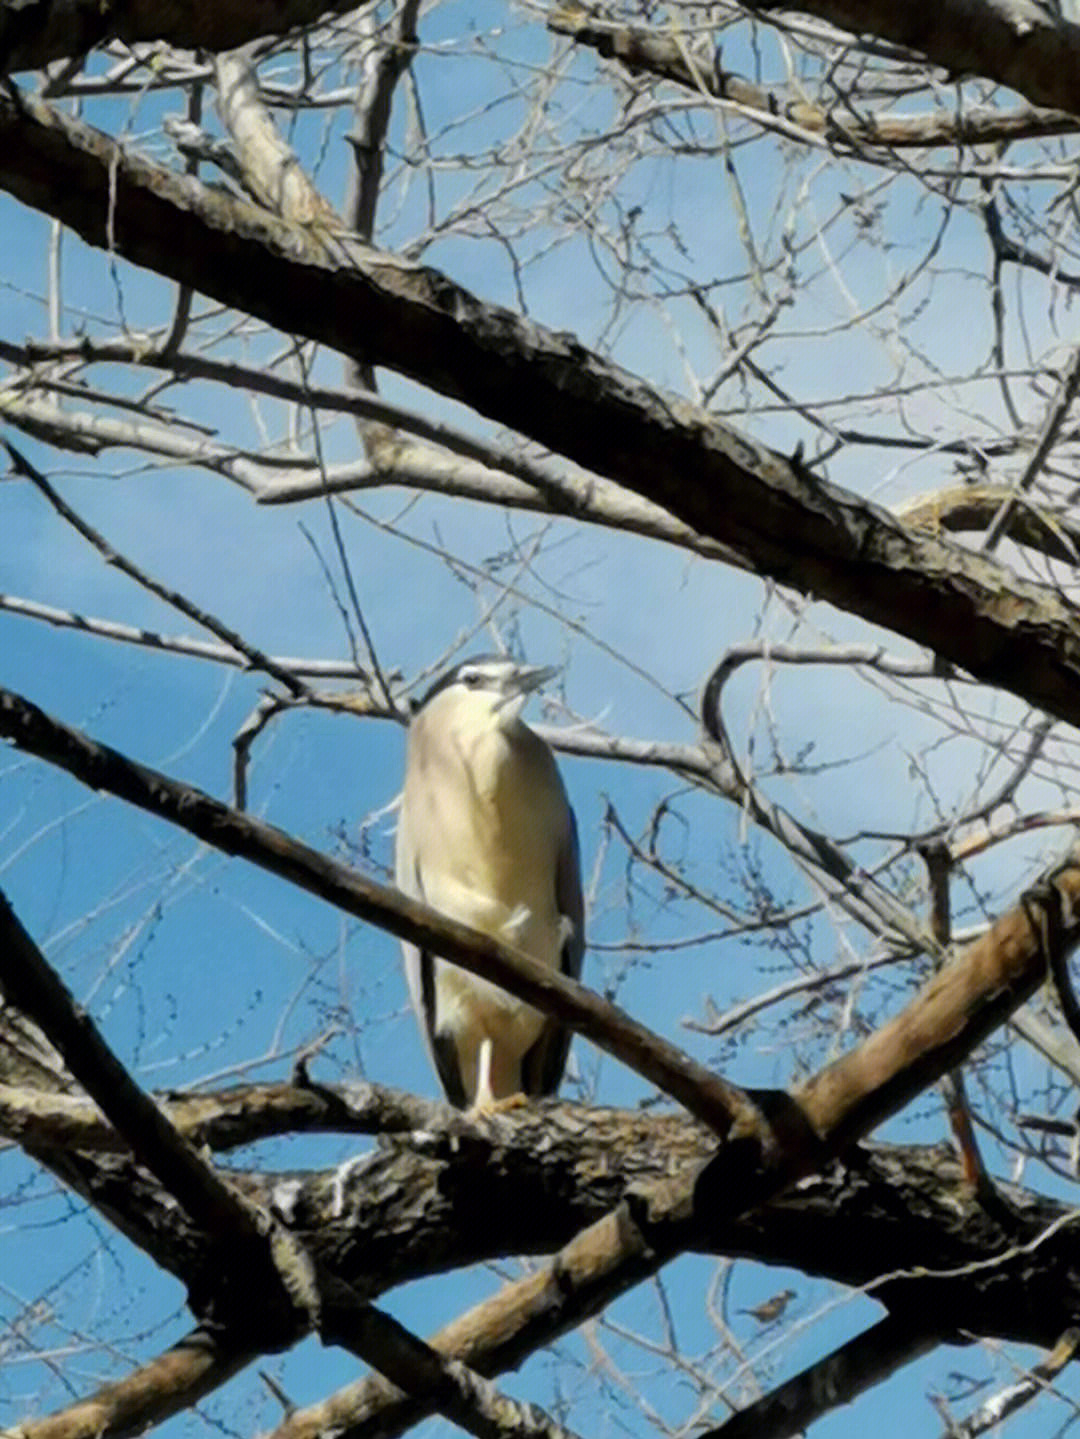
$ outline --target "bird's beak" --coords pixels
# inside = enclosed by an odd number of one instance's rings
[[[560,666],[521,666],[514,675],[514,685],[516,693],[527,694],[537,689],[560,672]]]
[[[516,669],[507,686],[506,692],[499,700],[496,707],[502,718],[501,722],[507,724],[513,721],[521,712],[529,694],[537,689],[549,679],[559,673],[560,666],[528,666],[522,665]]]

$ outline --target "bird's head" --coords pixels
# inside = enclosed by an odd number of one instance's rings
[[[510,726],[518,717],[529,695],[558,672],[558,667],[524,665],[499,656],[479,656],[462,661],[440,677],[423,698],[418,709],[422,711],[436,699],[444,697],[441,702],[467,706],[479,717],[483,717],[502,728]]]

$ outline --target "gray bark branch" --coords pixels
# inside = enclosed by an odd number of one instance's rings
[[[1000,81],[1037,104],[1080,115],[1080,26],[1057,17],[1055,7],[1035,0],[942,0],[932,5],[910,4],[905,0],[800,0],[796,6],[781,5],[772,0],[749,0],[745,8],[764,14],[783,8],[813,15],[856,34],[869,34],[919,52],[953,75],[980,75]]]
[[[729,548],[754,570],[906,635],[991,684],[998,685],[1073,723],[1080,723],[1080,630],[1076,611],[1049,588],[1023,581],[1005,566],[934,537],[914,534],[892,516],[587,350],[571,336],[553,333],[496,306],[485,304],[438,273],[356,245],[348,235],[316,226],[298,227],[128,153],[108,137],[29,99],[0,102],[0,187],[67,224],[94,246],[115,245],[117,253],[297,335],[307,335],[363,363],[385,365],[457,399],[655,502],[702,534]]]
[[[266,35],[279,34],[355,8],[351,0],[215,0],[213,5],[197,0],[112,0],[106,5],[99,0],[40,0],[32,5],[16,7],[0,4],[0,71],[36,70],[55,60],[77,56],[114,39],[132,43],[162,41],[182,49],[226,50]]]

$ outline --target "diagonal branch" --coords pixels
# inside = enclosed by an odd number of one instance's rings
[[[235,1347],[219,1329],[196,1329],[177,1344],[121,1380],[108,1384],[63,1410],[46,1417],[24,1421],[7,1432],[11,1439],[90,1439],[107,1434],[112,1439],[126,1439],[187,1409],[230,1379],[257,1356],[257,1349]]]
[[[209,5],[187,0],[182,3],[161,4],[158,0],[67,0],[51,0],[47,3],[0,5],[0,71],[39,69],[52,61],[81,54],[117,38],[129,44],[158,40],[183,49],[225,50],[264,36],[280,34],[353,9],[355,0],[262,0],[255,6],[247,0],[218,0]]]
[[[941,1338],[933,1326],[933,1316],[927,1314],[925,1326],[919,1326],[910,1319],[888,1316],[745,1408],[715,1428],[703,1431],[697,1439],[789,1439],[834,1409],[853,1401],[858,1395],[888,1378],[893,1372],[938,1346]]]
[[[754,1106],[741,1092],[593,992],[493,938],[442,916],[432,909],[337,862],[273,826],[257,820],[159,772],[142,765],[56,721],[14,693],[0,689],[0,733],[19,747],[67,770],[84,784],[116,795],[184,829],[225,853],[245,858],[348,912],[415,944],[434,946],[440,955],[493,981],[567,1024],[666,1091],[722,1135],[740,1120],[754,1128]]]
[[[271,1348],[314,1321],[319,1306],[307,1263],[295,1240],[227,1183],[193,1149],[154,1102],[142,1092],[106,1044],[88,1015],[75,1002],[17,919],[5,896],[0,892],[0,987],[6,1000],[41,1028],[68,1068],[131,1147],[132,1152],[212,1239],[224,1242],[245,1283],[260,1286],[247,1294],[248,1326],[239,1332],[258,1334],[258,1342]]]
[[[292,670],[280,666],[272,658],[248,643],[239,633],[177,591],[169,589],[117,550],[63,499],[42,473],[10,441],[0,440],[11,460],[13,472],[29,480],[55,511],[101,555],[107,564],[113,566],[143,588],[200,625],[244,657],[251,668],[262,671],[279,682],[294,696],[306,695],[307,687]]]
[[[387,1316],[367,1306],[350,1306],[347,1326],[333,1325],[323,1312],[314,1287],[314,1275],[296,1240],[224,1182],[181,1136],[164,1113],[141,1092],[105,1044],[89,1017],[75,1005],[0,893],[0,985],[6,998],[41,1028],[74,1075],[97,1102],[139,1159],[214,1237],[229,1241],[224,1287],[248,1287],[253,1277],[261,1278],[263,1292],[246,1292],[246,1311],[259,1317],[244,1327],[230,1326],[232,1363],[203,1365],[201,1352],[181,1349],[182,1364],[172,1355],[100,1395],[51,1420],[47,1430],[58,1438],[91,1420],[99,1433],[107,1422],[119,1432],[131,1428],[130,1407],[141,1408],[139,1396],[153,1397],[156,1419],[167,1417],[181,1397],[191,1402],[252,1357],[252,1345],[243,1337],[255,1330],[260,1346],[286,1342],[278,1331],[284,1318],[267,1318],[281,1306],[268,1302],[267,1285],[284,1289],[285,1314],[296,1306],[329,1342],[344,1343],[411,1392],[431,1394],[437,1407],[478,1439],[562,1439],[563,1431],[538,1409],[506,1399],[462,1364],[445,1360]],[[163,1395],[162,1371],[174,1382]],[[263,1273],[251,1274],[252,1260]]]
[[[341,1344],[409,1394],[421,1398],[477,1439],[576,1439],[576,1435],[555,1423],[539,1406],[510,1399],[457,1358],[449,1358],[415,1336],[391,1316],[371,1305],[350,1308],[344,1326],[324,1324],[322,1333],[326,1342]]]
[[[633,1219],[628,1204],[621,1205],[579,1233],[540,1270],[512,1283],[456,1318],[430,1338],[429,1345],[440,1354],[463,1361],[486,1377],[516,1366],[535,1350],[554,1341],[658,1270],[676,1251],[652,1244]],[[315,1439],[331,1430],[341,1439],[393,1439],[435,1411],[433,1399],[405,1393],[384,1379],[373,1377],[353,1383],[311,1406],[291,1414],[275,1432],[273,1439]],[[669,1192],[670,1212],[683,1208],[686,1195]]]
[[[850,146],[895,148],[974,145],[1075,132],[1080,124],[1076,116],[1057,111],[1023,109],[966,109],[957,115],[943,110],[926,114],[857,115],[848,103],[828,108],[802,99],[787,99],[790,91],[763,87],[721,67],[719,54],[709,36],[705,41],[658,26],[636,26],[610,20],[571,0],[549,12],[546,26],[555,33],[568,35],[578,44],[590,47],[606,58],[615,58],[632,73],[646,73],[735,106],[743,117],[792,138]]]
[[[1080,723],[1080,630],[1075,609],[1049,589],[1019,580],[1006,566],[928,535],[917,535],[880,509],[583,348],[577,341],[481,301],[436,272],[355,244],[348,235],[321,227],[293,225],[131,154],[100,133],[29,98],[0,101],[0,188],[60,219],[87,240],[293,333],[308,336],[364,363],[384,365],[467,404],[659,504],[698,532],[729,547],[753,570],[907,635],[989,683],[1001,686],[1062,718]]]
[[[244,815],[57,722],[12,692],[0,689],[0,734],[91,786],[115,794],[200,837],[223,852],[241,856],[351,913],[419,945],[429,945],[454,963],[485,977],[572,1027],[669,1092],[717,1133],[753,1143],[721,1146],[716,1173],[718,1213],[737,1214],[805,1174],[867,1132],[958,1063],[1012,1013],[1046,979],[1049,943],[1065,954],[1080,940],[1080,850],[1072,851],[977,941],[943,967],[899,1015],[788,1095],[764,1090],[751,1096],[725,1082],[594,993],[501,944],[343,866],[278,829]]]
[[[1005,1420],[1034,1399],[1046,1393],[1052,1380],[1075,1358],[1080,1347],[1080,1329],[1074,1326],[1066,1330],[1046,1358],[1033,1366],[1029,1373],[1018,1382],[997,1393],[980,1405],[978,1410],[960,1424],[951,1423],[944,1439],[975,1439],[979,1435],[999,1427]]]
[[[766,15],[773,10],[798,10],[855,33],[874,36],[925,54],[933,63],[956,75],[978,74],[1002,82],[1037,104],[1080,114],[1080,25],[1061,19],[1059,6],[1036,0],[939,0],[933,5],[897,3],[893,0],[798,0],[797,5],[781,4],[776,0],[745,0],[745,9]]]
[[[141,1091],[105,1043],[89,1016],[77,1006],[19,921],[4,895],[0,892],[0,987],[6,999],[41,1028],[70,1070],[129,1145],[136,1157],[177,1199],[193,1219],[211,1232],[249,1233],[253,1216],[247,1206],[199,1157],[154,1102]]]
[[[39,379],[37,368],[50,362],[117,363],[161,370],[179,377],[205,380],[249,393],[264,394],[313,409],[379,422],[433,442],[423,450],[429,466],[441,451],[475,463],[452,469],[446,454],[439,455],[445,472],[426,478],[428,486],[455,494],[538,510],[571,514],[586,521],[625,528],[717,558],[724,554],[722,548],[698,535],[653,504],[594,475],[577,476],[567,471],[560,473],[496,439],[474,436],[462,427],[367,390],[335,388],[294,379],[275,371],[179,350],[166,350],[149,334],[95,340],[87,336],[47,343],[32,338],[18,345],[0,336],[0,356],[36,372],[27,379]],[[395,482],[398,465],[384,471],[377,467],[332,466],[315,478],[293,462],[291,479],[266,456],[258,456],[265,474],[258,482],[255,458],[237,455],[245,470],[229,474],[250,489],[259,503],[288,504],[319,494]],[[73,427],[67,443],[122,444],[122,431]],[[426,482],[421,466],[406,467],[399,482],[419,486]],[[22,388],[16,405],[8,388],[4,398],[5,413],[19,416],[27,391]],[[198,464],[198,451],[193,445],[185,455],[177,448],[175,456]],[[52,443],[63,442],[41,425],[40,437]],[[208,445],[207,454],[223,465]],[[555,504],[560,489],[565,503]]]

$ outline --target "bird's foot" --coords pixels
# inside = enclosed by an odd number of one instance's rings
[[[471,1117],[476,1118],[501,1114],[526,1106],[530,1103],[529,1096],[520,1091],[497,1099],[489,1092],[485,1095],[478,1095],[468,1111]]]

